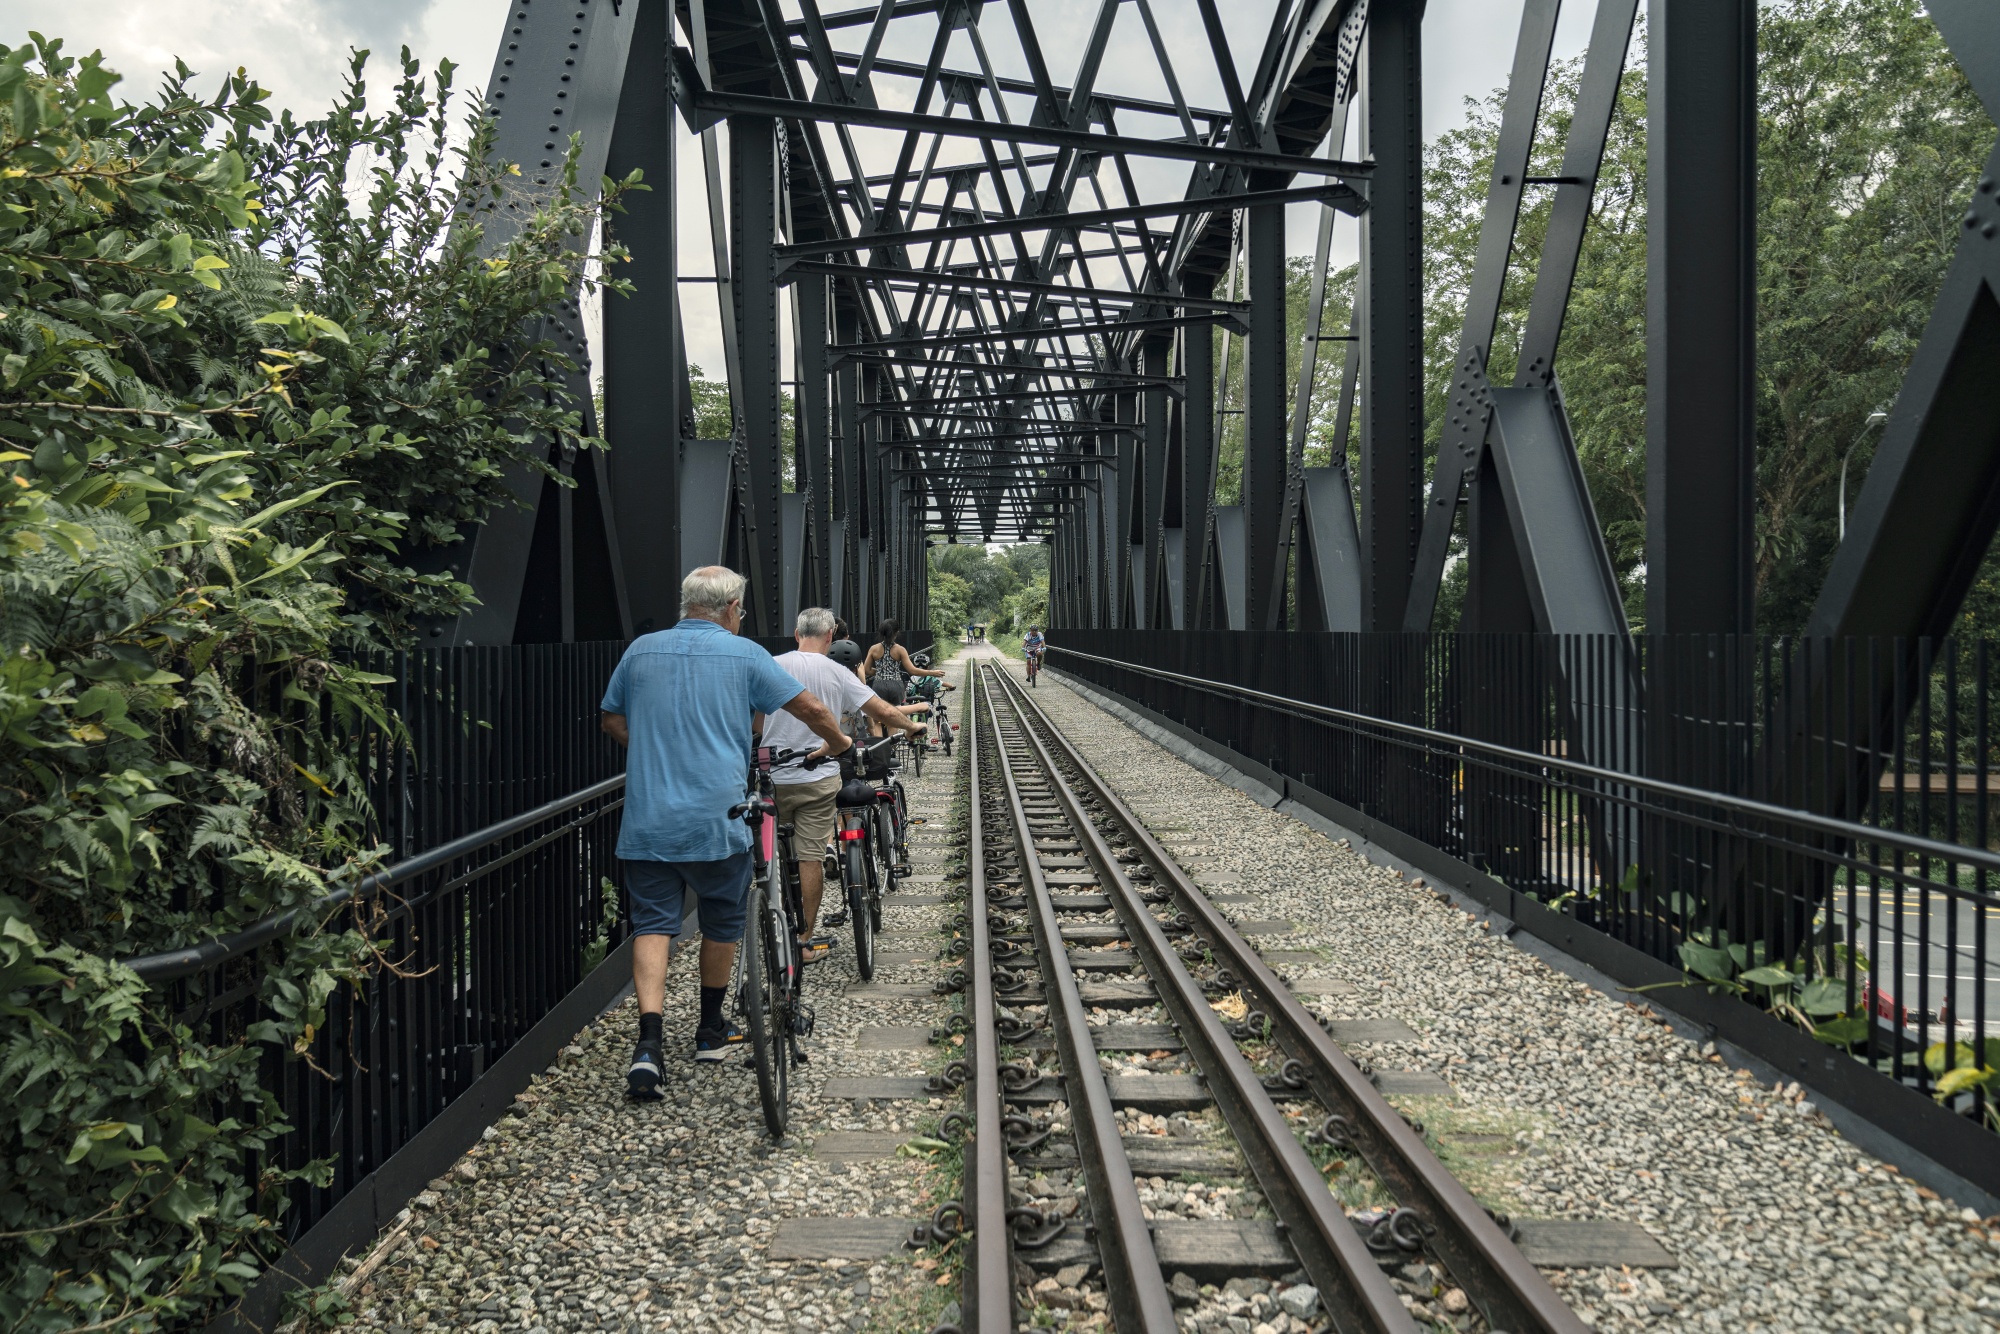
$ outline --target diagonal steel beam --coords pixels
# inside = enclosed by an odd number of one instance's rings
[[[1326,202],[1345,212],[1358,214],[1366,207],[1360,196],[1344,183],[1250,192],[1192,200],[1184,199],[1093,210],[1008,217],[973,223],[950,224],[898,233],[803,242],[778,248],[780,259],[853,252],[894,245],[901,246],[1016,233],[1052,231],[1086,231],[1129,221],[1305,202]]]
[[[695,112],[710,116],[752,115],[778,117],[814,124],[839,124],[930,134],[1052,146],[1094,154],[1117,153],[1207,164],[1223,164],[1279,173],[1359,180],[1371,175],[1372,164],[1182,141],[1102,134],[1058,127],[1014,124],[856,106],[844,106],[793,99],[713,91],[694,91],[687,96]]]

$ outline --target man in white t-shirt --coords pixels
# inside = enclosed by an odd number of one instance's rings
[[[801,954],[803,962],[819,962],[830,950],[832,941],[813,931],[824,890],[822,855],[833,836],[837,820],[836,797],[842,781],[837,770],[823,768],[807,771],[795,760],[773,769],[778,824],[792,826],[790,850],[799,870],[803,912]],[[805,608],[794,623],[798,650],[775,656],[775,662],[816,696],[839,718],[857,711],[920,739],[926,728],[882,699],[852,671],[826,656],[834,637],[835,615],[825,608]],[[820,739],[788,713],[779,712],[764,719],[763,742],[768,747],[808,752],[820,746]]]

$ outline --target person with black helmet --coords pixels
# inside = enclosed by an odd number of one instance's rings
[[[804,963],[820,962],[831,949],[832,939],[814,931],[824,890],[822,855],[835,831],[840,775],[827,770],[807,771],[796,760],[772,769],[779,825],[792,827],[789,852],[798,867],[802,904],[800,956]],[[805,608],[794,622],[797,650],[776,655],[776,663],[844,720],[856,711],[885,726],[895,726],[917,737],[926,730],[873,693],[852,671],[848,653],[834,653],[835,617],[826,608]],[[764,745],[803,751],[813,745],[811,735],[791,715],[778,713],[764,720]],[[859,647],[845,640],[853,661],[860,661]]]

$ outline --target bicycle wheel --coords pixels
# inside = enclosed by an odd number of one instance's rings
[[[914,777],[920,778],[923,772],[925,753],[928,741],[927,731],[921,742],[917,741],[905,741],[910,754],[910,761]]]
[[[781,941],[787,928],[782,914],[773,909],[768,885],[758,885],[754,893],[754,911],[743,941],[745,956],[743,1000],[765,1122],[773,1140],[782,1138],[788,1121],[791,1042],[789,1027],[789,997]]]
[[[853,932],[857,971],[862,981],[872,980],[875,973],[875,953],[874,949],[878,912],[871,910],[869,887],[870,876],[863,842],[846,843],[842,874]]]
[[[894,848],[899,868],[909,864],[908,839],[909,822],[906,792],[901,782],[892,780],[891,786],[894,797],[891,808],[894,837]]]
[[[870,916],[875,930],[880,931],[882,924],[882,901],[884,897],[895,892],[897,885],[897,873],[891,841],[890,814],[885,804],[878,803],[871,824],[871,836],[866,842],[871,848],[871,861],[876,873],[871,886]]]

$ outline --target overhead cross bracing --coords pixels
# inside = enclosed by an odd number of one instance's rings
[[[489,90],[503,153],[548,188],[570,133],[582,136],[581,181],[642,171],[653,193],[631,196],[615,225],[636,297],[607,303],[600,347],[607,456],[565,461],[579,485],[542,496],[563,522],[538,526],[535,482],[523,478],[525,509],[472,535],[469,560],[486,606],[453,637],[490,638],[518,610],[538,531],[601,534],[625,631],[672,616],[672,572],[698,560],[728,560],[748,570],[753,629],[775,635],[802,600],[831,602],[858,619],[923,616],[926,544],[941,540],[1054,540],[1061,514],[1107,534],[1134,523],[1136,495],[1174,493],[1173,511],[1208,512],[1221,414],[1213,400],[1218,345],[1248,347],[1258,383],[1283,382],[1283,209],[1296,203],[1347,216],[1365,213],[1375,167],[1349,150],[1345,130],[1367,0],[1281,0],[1223,6],[1216,0],[1116,0],[1081,6],[1030,0],[943,0],[828,14],[813,0],[517,0]],[[683,304],[714,292],[730,402],[729,440],[696,440]],[[1285,490],[1284,445],[1256,418],[1251,483]],[[707,193],[709,235],[680,235],[675,189]],[[714,284],[681,287],[682,258],[712,253]],[[700,136],[683,170],[672,119]],[[580,339],[575,317],[556,335]]]

